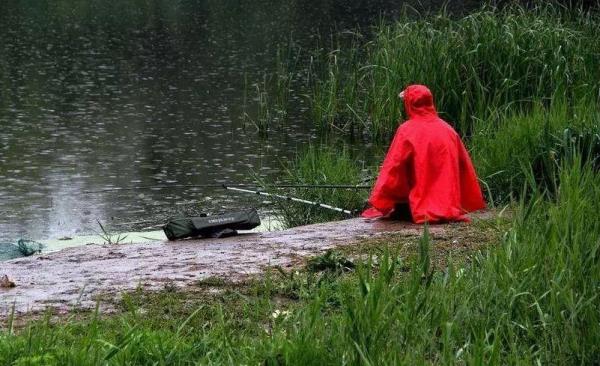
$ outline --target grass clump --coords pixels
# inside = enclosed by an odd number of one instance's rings
[[[592,167],[597,168],[600,151],[600,107],[588,101],[581,101],[571,108],[563,101],[557,100],[547,107],[538,102],[530,112],[508,112],[477,122],[474,127],[474,131],[469,143],[473,159],[479,174],[489,194],[489,202],[506,202],[521,195],[524,186],[533,183],[552,193],[556,194],[559,168],[563,161],[572,159],[574,155],[579,155],[584,163],[589,161]]]
[[[301,153],[295,161],[285,167],[284,179],[292,184],[303,185],[361,185],[369,169],[355,160],[349,150],[325,145],[320,146],[310,146],[305,152]],[[322,188],[293,188],[285,193],[293,197],[297,197],[307,200],[330,205],[352,211],[357,211],[363,208],[367,199],[368,191],[364,189]],[[277,201],[277,213],[285,227],[292,227],[313,223],[344,219],[349,215],[319,207],[286,201]]]
[[[285,127],[287,124],[290,105],[294,98],[292,94],[294,81],[299,77],[298,63],[300,56],[300,48],[291,39],[285,47],[278,46],[275,55],[275,71],[271,73],[264,73],[260,80],[249,85],[247,73],[244,77],[243,106],[242,120],[245,126],[252,125],[260,137],[265,138],[277,128]],[[248,110],[249,104],[253,107]],[[252,100],[248,99],[253,96]]]
[[[112,245],[116,245],[121,244],[127,239],[127,235],[124,235],[119,233],[115,233],[110,230],[103,225],[99,220],[97,220],[100,230],[97,234],[103,241],[105,244]]]
[[[309,260],[307,267],[310,271],[324,271],[341,272],[349,270],[355,268],[355,264],[349,259],[345,257],[338,252],[333,250],[328,250],[325,254],[316,257]]]
[[[315,78],[312,95],[313,117],[316,124],[324,129],[333,131],[359,129],[377,140],[386,140],[395,128],[402,106],[396,95],[406,85],[416,83],[428,85],[436,97],[436,104],[443,117],[453,124],[463,135],[470,135],[475,121],[485,119],[497,111],[507,108],[514,111],[530,110],[536,101],[548,102],[556,97],[565,98],[568,103],[586,98],[596,102],[600,96],[600,49],[596,40],[600,25],[596,13],[571,10],[546,5],[532,9],[510,6],[501,10],[485,8],[457,20],[446,14],[429,15],[415,18],[405,16],[392,24],[379,26],[373,40],[364,44],[357,43],[333,52],[326,58],[320,77]]]

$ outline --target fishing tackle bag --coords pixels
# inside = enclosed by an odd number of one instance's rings
[[[255,209],[250,209],[241,211],[217,215],[194,217],[186,217],[172,218],[162,227],[165,234],[169,240],[174,240],[192,237],[222,237],[236,235],[238,230],[250,230],[260,225],[260,219],[258,213]]]

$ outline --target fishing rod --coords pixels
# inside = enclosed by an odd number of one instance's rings
[[[281,195],[277,194],[268,193],[261,191],[254,191],[230,186],[222,185],[223,189],[234,191],[253,194],[270,197],[273,197],[285,200],[303,203],[335,211],[344,213],[351,216],[354,214],[351,211],[329,205],[307,200],[302,199],[294,197]]]
[[[85,191],[81,192],[84,194],[89,194],[109,192],[124,191],[147,189],[152,190],[158,190],[174,188],[221,188],[225,187],[250,188],[259,188],[263,186],[256,184],[231,184],[227,185],[223,184],[174,184],[170,185],[145,186],[123,187],[114,187],[97,190]],[[263,187],[267,189],[292,188],[315,189],[369,189],[372,187],[367,185],[335,184],[316,185],[304,184],[276,184]]]
[[[239,188],[236,186],[228,186],[223,184],[217,187],[228,190],[259,195],[278,198],[290,201],[299,202],[340,212],[350,215],[354,215],[351,211],[329,205],[306,200],[294,197],[287,196],[269,193],[261,191],[256,191]],[[112,224],[120,226],[135,224],[144,224],[153,222],[156,220],[141,220],[135,221],[116,223]],[[153,228],[162,226],[164,224],[160,224],[158,225],[154,225],[144,229]]]

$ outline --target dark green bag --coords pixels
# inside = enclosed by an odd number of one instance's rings
[[[173,240],[182,239],[190,237],[220,237],[233,235],[237,234],[236,230],[250,230],[260,225],[260,218],[255,208],[242,211],[224,214],[200,217],[183,217],[170,219],[163,228],[166,235],[169,240]]]

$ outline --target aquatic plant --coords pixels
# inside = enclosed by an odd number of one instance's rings
[[[368,128],[368,119],[358,113],[355,109],[354,102],[358,100],[361,86],[359,79],[361,75],[359,66],[363,59],[364,36],[357,32],[344,32],[338,36],[332,50],[324,55],[316,53],[311,57],[308,82],[310,89],[309,97],[311,104],[311,119],[322,132],[331,129],[337,131],[352,133],[358,130]]]
[[[267,90],[267,76],[265,75],[261,84],[257,83],[255,85],[256,91],[257,111],[256,120],[251,120],[257,130],[261,136],[267,136],[269,127],[271,127],[274,120],[274,112],[271,107],[269,100],[269,94]]]
[[[101,220],[97,220],[98,226],[99,224],[100,232],[99,231],[98,234],[105,244],[112,245],[122,244],[127,237],[127,234],[115,233],[107,229],[100,221]]]
[[[312,118],[323,135],[363,134],[378,142],[387,142],[401,120],[402,102],[396,96],[401,88],[412,83],[426,83],[434,92],[439,111],[466,139],[490,203],[505,202],[519,197],[527,180],[532,180],[547,190],[555,192],[558,168],[562,158],[575,152],[587,159],[595,159],[600,111],[600,45],[596,40],[600,21],[597,13],[547,4],[528,9],[515,5],[499,9],[487,7],[458,19],[444,13],[416,16],[406,14],[393,24],[382,24],[375,28],[373,39],[367,42],[355,34],[344,42],[338,41],[334,48],[311,65],[310,94],[312,105]],[[523,167],[532,166],[531,175],[527,176]]]
[[[252,84],[254,91],[249,91],[247,74],[244,75],[243,112],[242,119],[245,125],[252,124],[261,137],[266,137],[270,129],[284,126],[287,121],[290,104],[290,94],[293,88],[292,84],[296,80],[298,72],[298,63],[301,51],[299,47],[291,40],[284,46],[278,46],[275,55],[275,71],[271,73],[263,73],[261,80]],[[252,92],[256,93],[253,101],[256,108],[254,112],[248,112],[248,97]]]

